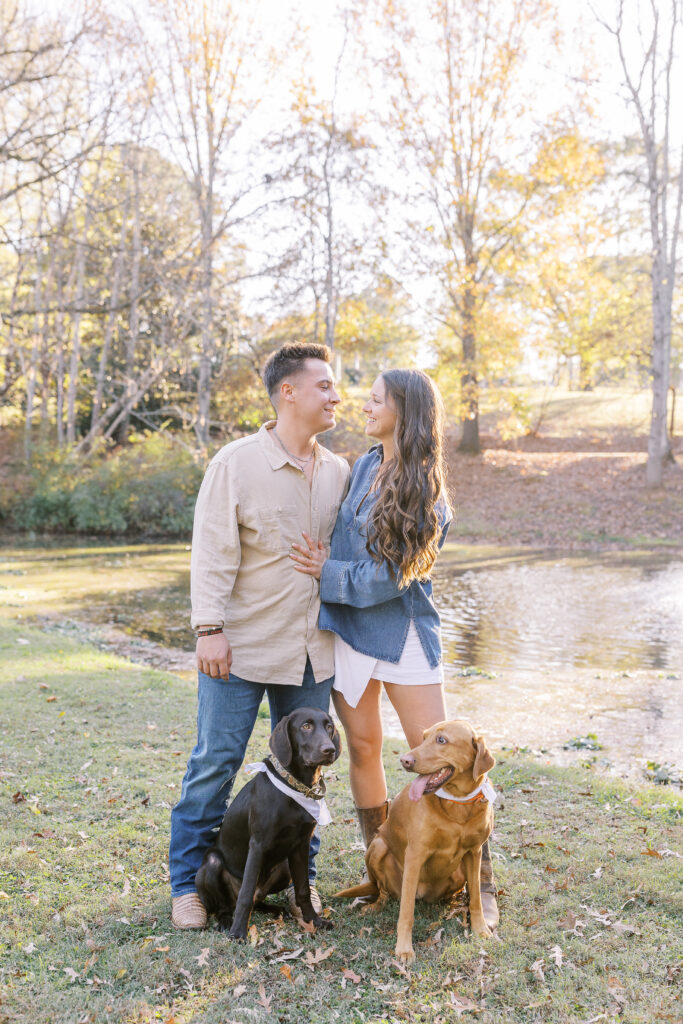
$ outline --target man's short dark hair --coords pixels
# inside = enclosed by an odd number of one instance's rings
[[[285,343],[269,356],[262,371],[262,379],[272,401],[276,396],[277,390],[283,379],[304,369],[304,364],[307,359],[316,359],[331,363],[331,350],[324,344],[308,344],[300,342]]]

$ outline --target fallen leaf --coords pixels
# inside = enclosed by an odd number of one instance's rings
[[[603,870],[602,866],[600,866],[592,873],[591,877],[593,877],[597,879],[601,877]]]
[[[438,945],[441,941],[443,937],[444,933],[444,928],[440,928],[436,931],[425,941],[424,945],[428,947]]]
[[[250,944],[253,946],[257,946],[259,936],[258,935],[258,931],[256,925],[252,924],[250,927],[248,932]]]
[[[259,988],[258,989],[260,998],[257,1000],[257,1004],[263,1006],[269,1013],[270,1009],[270,1003],[272,1002],[273,996],[266,996],[265,986],[263,984],[259,984]]]
[[[656,858],[661,858],[661,853],[653,848],[648,847],[645,851],[641,851],[641,855],[650,856]]]
[[[56,702],[58,698],[54,695],[52,695],[46,698],[46,702]]]
[[[170,948],[169,944],[164,946],[160,946],[154,947],[153,951],[156,952],[168,952]]]
[[[12,799],[13,803],[17,804],[20,803],[25,802],[26,798],[19,790],[13,794]]]
[[[643,934],[635,928],[619,920],[611,924],[612,930],[622,935],[635,935],[639,936]]]
[[[573,934],[577,935],[581,935],[582,933],[581,929],[585,928],[585,923],[577,918],[573,911],[569,910],[565,918],[558,920],[557,924],[560,929],[568,931]]]
[[[396,968],[400,974],[410,979],[411,975],[410,970],[401,962],[397,960],[393,959],[389,962]]]
[[[306,952],[304,960],[305,965],[310,969],[313,970],[315,966],[331,956],[334,951],[335,947],[328,947],[327,949],[319,948],[312,952],[310,950]]]
[[[675,983],[678,979],[683,969],[683,963],[672,965],[667,967],[666,982],[670,985]]]
[[[390,991],[393,987],[393,983],[389,982],[385,984],[375,980],[374,978],[370,978],[370,984],[379,991],[384,992]]]
[[[280,967],[280,972],[290,983],[294,984],[292,976],[292,970],[290,966],[285,964]]]
[[[596,911],[586,905],[582,904],[581,907],[588,915],[597,920],[597,922],[606,926],[610,926],[611,923],[609,918],[609,914],[605,911]]]
[[[543,969],[545,965],[543,959],[539,958],[531,965],[529,969],[536,979],[538,981],[542,983],[545,981],[544,971]]]
[[[208,959],[210,952],[210,947],[205,947],[201,949],[201,950],[199,955],[194,958],[197,962],[198,966],[202,967],[207,965]]]
[[[72,967],[68,967],[63,969],[64,973],[70,978],[71,983],[75,982],[79,976],[78,972],[71,968]]]
[[[247,987],[243,984],[239,984],[233,991],[233,995],[235,998],[239,998],[247,991]]]
[[[277,963],[295,959],[303,952],[304,946],[294,950],[287,950],[283,951],[283,946],[278,949],[274,949],[271,953],[276,955],[272,962]]]
[[[561,947],[558,946],[560,945],[556,945],[551,948],[550,953],[551,958],[555,963],[558,968],[562,969],[563,959],[563,953]]]
[[[33,953],[37,947],[35,945],[32,941],[30,943],[23,947],[23,951],[26,953]]]
[[[350,981],[354,984],[359,984],[361,980],[361,976],[357,974],[352,970],[346,967],[343,971],[343,978]]]
[[[450,992],[450,1001],[455,1011],[458,1016],[466,1012],[480,1012],[480,1006],[467,997],[463,996],[457,996],[454,992]]]

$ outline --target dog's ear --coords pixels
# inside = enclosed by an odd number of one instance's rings
[[[333,722],[333,733],[331,737],[333,743],[335,748],[335,760],[340,757],[341,751],[341,740],[339,732]]]
[[[492,768],[495,764],[495,759],[487,748],[484,737],[480,736],[473,738],[472,742],[476,752],[473,768],[473,777],[475,780],[479,778]]]
[[[292,761],[293,753],[291,741],[289,733],[289,720],[290,716],[284,716],[278,723],[269,740],[269,746],[275,757],[279,760],[283,767],[287,767]]]

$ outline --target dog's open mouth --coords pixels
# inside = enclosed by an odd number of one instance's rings
[[[432,793],[448,781],[453,774],[455,769],[451,766],[446,766],[431,774],[419,775],[411,785],[409,792],[410,800],[417,801],[426,793]]]

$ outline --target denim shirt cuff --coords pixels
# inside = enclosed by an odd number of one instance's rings
[[[324,563],[320,579],[320,599],[329,603],[343,603],[345,578],[348,570],[348,563],[328,558]]]

